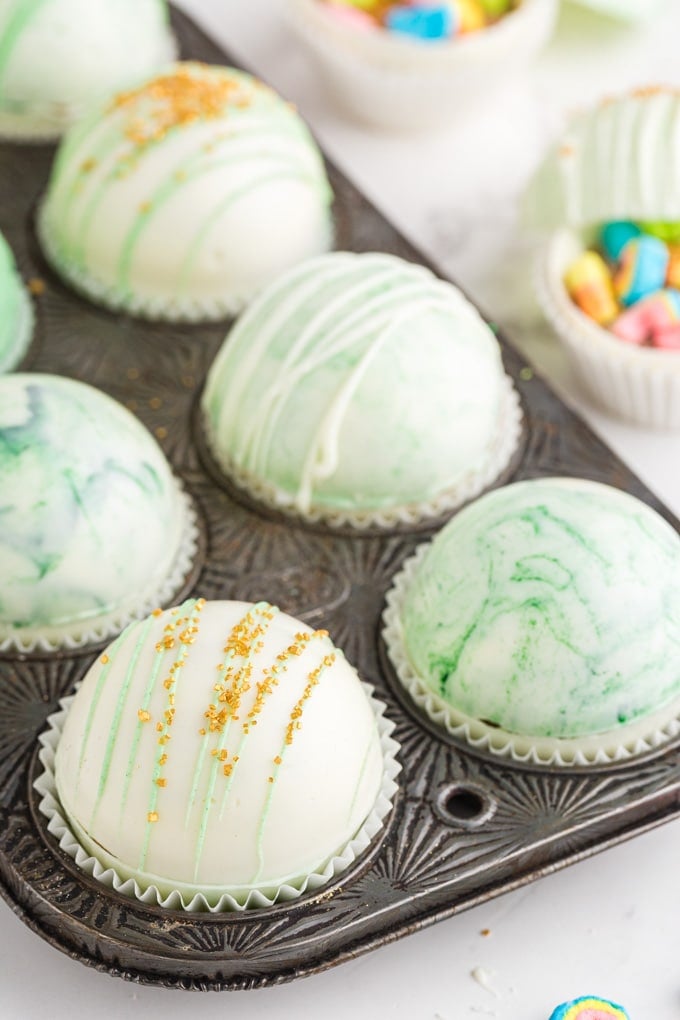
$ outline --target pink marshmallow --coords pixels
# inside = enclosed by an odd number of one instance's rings
[[[380,27],[374,19],[368,14],[358,8],[339,3],[326,2],[325,5],[326,11],[337,21],[349,27],[363,32],[379,30]]]
[[[651,326],[648,319],[648,310],[642,302],[621,314],[610,327],[611,331],[622,341],[635,345],[643,345],[651,333]]]
[[[653,346],[657,348],[669,350],[680,350],[680,324],[677,324],[655,332],[653,340]]]

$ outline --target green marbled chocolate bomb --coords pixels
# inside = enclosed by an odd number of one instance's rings
[[[680,539],[673,528],[645,504],[617,489],[581,480],[547,479],[519,483],[491,492],[455,516],[404,576],[394,610],[413,694],[448,728],[500,750],[510,746],[517,755],[567,761],[620,757],[620,747],[650,737],[664,718],[671,721],[680,709]]]
[[[16,366],[23,356],[30,341],[33,322],[32,306],[16,269],[13,255],[2,234],[0,234],[0,372],[9,371]]]
[[[503,370],[499,345],[491,330],[458,289],[421,267],[387,254],[338,252],[307,261],[278,280],[251,305],[232,330],[209,372],[203,402],[207,434],[214,454],[224,470],[265,501],[310,518],[346,518],[352,525],[375,515],[416,518],[445,509],[475,495],[503,469],[516,444],[519,423],[510,410],[514,392]]]
[[[186,569],[181,566],[190,525],[186,501],[156,441],[129,411],[93,387],[68,379],[49,375],[13,374],[0,379],[0,647],[49,648],[63,643],[75,645],[116,632],[131,619],[153,608],[176,573],[175,589],[183,583]]]

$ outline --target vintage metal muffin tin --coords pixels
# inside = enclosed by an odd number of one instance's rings
[[[380,617],[390,579],[424,536],[422,532],[358,537],[296,524],[258,511],[217,482],[202,448],[195,407],[202,380],[225,334],[225,324],[186,327],[150,324],[105,312],[71,294],[52,274],[41,257],[32,228],[33,211],[47,180],[53,149],[4,145],[0,147],[0,226],[14,248],[24,277],[45,282],[37,297],[37,336],[27,360],[28,369],[70,375],[98,386],[132,409],[155,434],[195,499],[206,527],[207,543],[195,591],[209,598],[269,599],[295,615],[326,627],[386,703],[401,745],[400,789],[385,832],[353,869],[315,895],[245,915],[189,915],[141,905],[109,891],[79,872],[48,835],[31,786],[37,769],[37,736],[59,700],[83,676],[95,653],[0,658],[0,893],[33,930],[62,951],[92,966],[129,979],[173,987],[205,989],[238,989],[278,983],[331,966],[614,844],[680,813],[680,743],[626,765],[557,771],[506,764],[466,749],[434,729],[401,695],[380,648]],[[627,489],[671,517],[611,451],[528,370],[516,352],[503,341],[506,364],[523,398],[526,425],[523,445],[511,473],[516,479],[557,474],[585,476]],[[342,176],[330,166],[343,247],[384,250],[418,261],[423,260]],[[224,64],[225,56],[184,16],[174,15],[184,55]]]

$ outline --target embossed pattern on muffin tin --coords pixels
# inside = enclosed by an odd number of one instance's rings
[[[93,653],[0,659],[0,892],[21,919],[51,944],[84,963],[134,981],[194,989],[239,989],[280,983],[339,963],[639,833],[680,813],[680,743],[626,765],[564,772],[507,764],[457,745],[420,716],[395,683],[379,642],[380,618],[389,581],[434,523],[418,531],[359,537],[296,524],[263,512],[216,483],[200,457],[195,400],[209,365],[224,337],[225,325],[159,326],[104,312],[71,294],[46,267],[32,233],[31,213],[45,186],[53,149],[0,145],[0,224],[14,250],[25,279],[40,277],[46,288],[37,298],[37,335],[24,367],[74,376],[98,386],[132,409],[155,434],[198,505],[207,529],[207,555],[195,591],[209,598],[266,598],[315,625],[324,625],[385,702],[402,746],[400,788],[386,831],[348,873],[316,894],[247,915],[198,916],[166,911],[122,898],[80,873],[48,834],[31,785],[37,770],[37,736],[61,696],[71,691],[92,661]],[[678,525],[642,484],[540,380],[523,371],[523,360],[504,342],[505,363],[522,396],[527,420],[525,443],[513,466],[515,479],[558,474],[583,476],[614,484],[644,499]],[[330,169],[342,222],[341,243],[356,250],[381,250],[424,261],[341,175]],[[185,16],[173,16],[185,55],[223,64],[226,58]]]

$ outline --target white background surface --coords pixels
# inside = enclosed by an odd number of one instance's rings
[[[291,1020],[314,1015],[334,1020],[375,1017],[402,1020],[459,1020],[470,1017],[496,1017],[500,1020],[546,1020],[556,1003],[582,994],[597,994],[622,1002],[635,1020],[680,1020],[680,822],[675,822],[540,882],[326,973],[283,987],[252,992],[204,996],[135,986],[91,971],[47,946],[0,904],[0,1018],[64,1018],[121,1017]],[[468,111],[443,132],[419,138],[380,135],[347,123],[334,112],[282,19],[283,0],[184,0],[182,5],[238,56],[296,103],[332,157],[397,225],[448,273],[457,278],[609,442],[674,510],[680,514],[680,437],[649,433],[614,422],[581,400],[560,352],[533,303],[528,282],[530,254],[514,223],[516,200],[532,166],[570,109],[631,85],[666,82],[680,86],[680,2],[671,0],[654,23],[633,31],[571,7],[563,12],[555,39],[536,64],[476,114]],[[489,987],[480,985],[471,974],[480,967]]]

